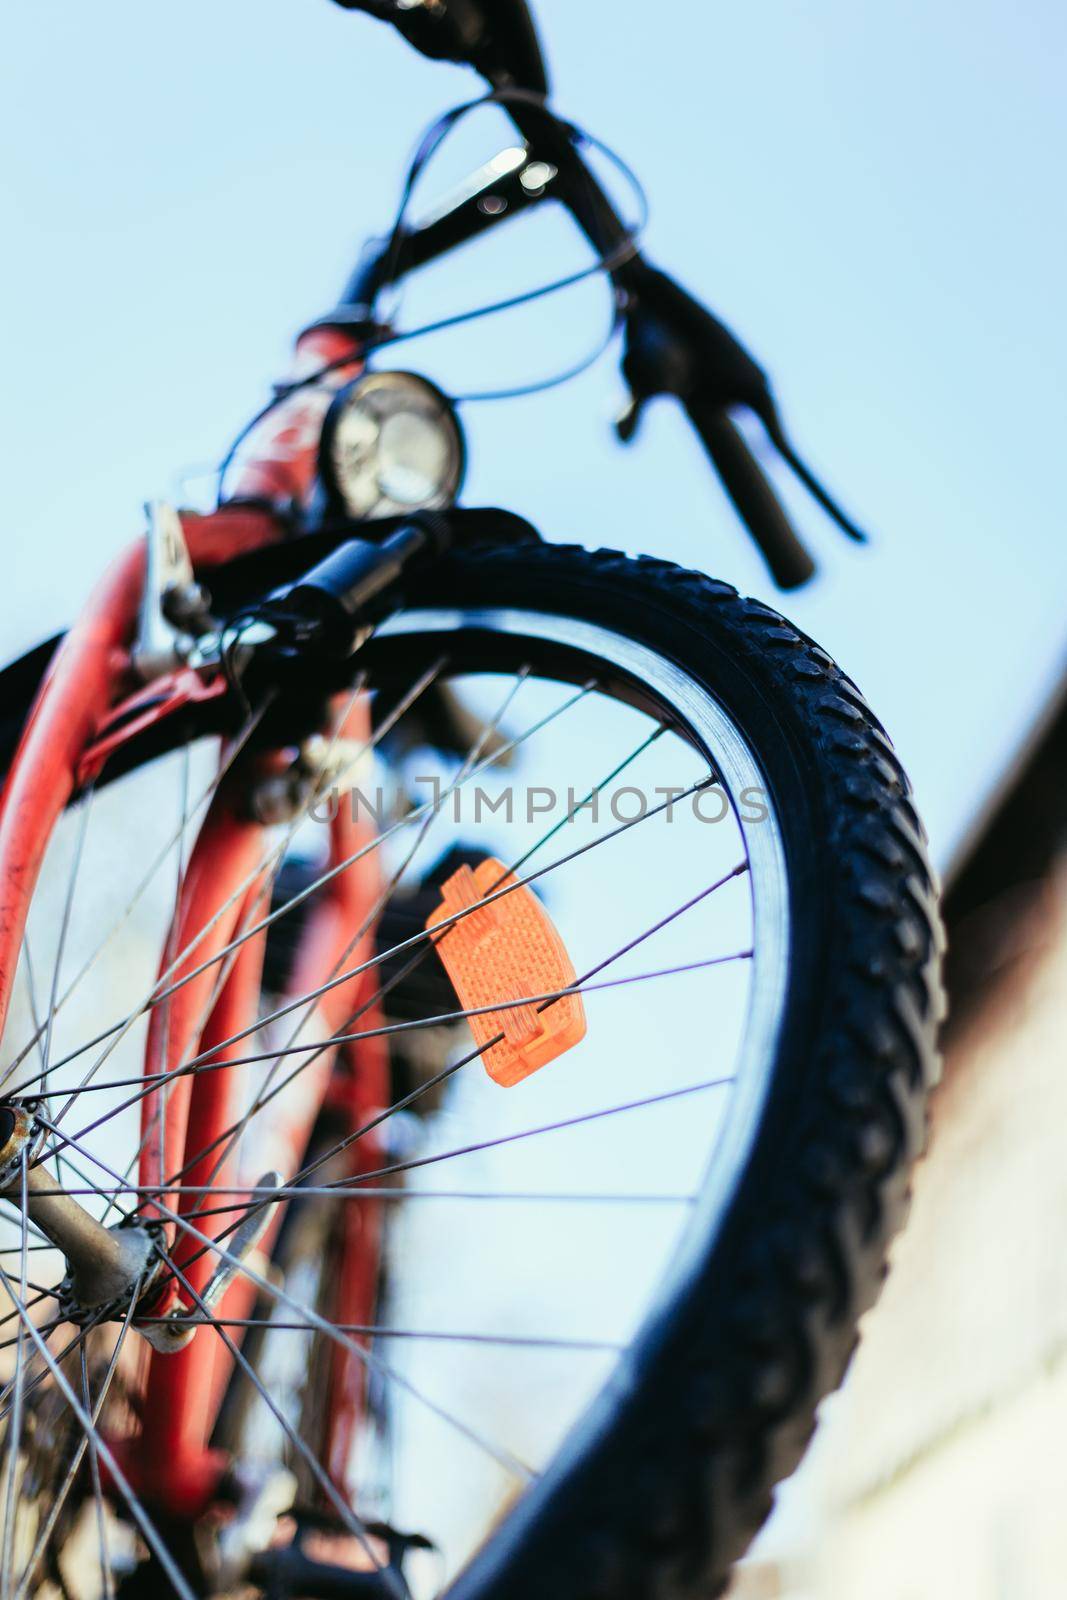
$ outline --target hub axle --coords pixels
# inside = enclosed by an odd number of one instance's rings
[[[139,1285],[147,1285],[154,1246],[151,1232],[145,1226],[122,1224],[109,1228],[96,1219],[55,1181],[41,1164],[29,1165],[39,1141],[39,1127],[25,1105],[0,1105],[0,1197],[24,1209],[31,1221],[64,1255],[69,1269],[58,1294],[63,1315],[75,1323],[97,1317],[108,1308],[125,1309]]]

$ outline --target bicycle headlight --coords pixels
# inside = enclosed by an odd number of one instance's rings
[[[446,507],[454,503],[462,482],[466,455],[461,430],[452,403],[429,381],[408,372],[375,372],[365,374],[339,391],[324,421],[319,454],[319,473],[328,498],[337,509],[354,518],[378,517]]]

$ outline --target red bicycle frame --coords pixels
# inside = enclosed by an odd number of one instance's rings
[[[144,548],[137,544],[115,562],[58,648],[29,715],[0,798],[0,1027],[6,1017],[29,907],[53,827],[76,791],[133,734],[193,700],[226,692],[227,682],[184,671],[131,696],[130,652],[145,580]],[[216,1049],[220,1062],[242,1053],[221,1043],[257,1022],[264,934],[245,939],[228,959],[219,954],[268,910],[267,836],[242,803],[241,772],[233,771],[217,789],[186,866],[160,969],[173,993],[151,1013],[144,1072],[171,1074],[193,1055]],[[196,574],[209,588],[212,568],[284,538],[284,521],[265,505],[303,499],[314,480],[317,436],[333,389],[360,371],[358,347],[341,331],[317,328],[297,341],[297,376],[348,357],[327,382],[294,392],[253,434],[234,475],[233,494],[258,505],[230,501],[211,516],[182,515],[183,531]],[[195,1293],[202,1290],[217,1261],[172,1215],[214,1238],[242,1205],[195,1220],[206,1201],[196,1186],[239,1184],[230,1131],[241,1118],[245,1068],[177,1075],[144,1095],[139,1183],[147,1191],[165,1190],[155,1217],[167,1220],[167,1248]],[[212,1502],[227,1462],[209,1444],[234,1361],[221,1339],[205,1328],[175,1354],[151,1350],[140,1412],[140,1431],[123,1445],[123,1463],[144,1497],[173,1517],[195,1517]],[[300,1169],[319,1114],[327,1104],[355,1132],[389,1099],[388,1062],[380,1037],[326,1049],[297,1074],[283,1058],[277,1080],[291,1079],[272,1104],[270,1162],[287,1178]],[[376,855],[371,851],[332,878],[311,904],[290,983],[293,999],[318,989],[344,967],[364,963],[374,948],[373,914],[380,892]],[[380,1219],[374,1200],[343,1207],[341,1259],[331,1314],[336,1322],[366,1326],[373,1321],[377,1285]],[[365,1365],[347,1347],[332,1351],[325,1465],[344,1494],[365,1399]],[[376,977],[373,969],[324,993],[314,1007],[317,1035],[332,1037],[359,1011],[362,1028],[374,1029]],[[329,827],[329,866],[352,860],[370,835],[343,805]],[[249,1317],[256,1287],[238,1275],[217,1311],[221,1320]],[[372,1134],[351,1146],[352,1171],[371,1170],[382,1159]],[[366,738],[368,709],[358,701],[349,710],[342,736]],[[285,1209],[278,1205],[263,1244],[268,1249]],[[194,1304],[187,1292],[172,1287],[169,1297]]]

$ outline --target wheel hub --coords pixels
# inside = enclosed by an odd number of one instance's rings
[[[28,1106],[10,1102],[0,1105],[0,1197],[18,1206],[65,1257],[68,1270],[56,1294],[63,1318],[78,1325],[109,1319],[125,1313],[136,1294],[139,1299],[163,1265],[154,1259],[156,1227],[134,1219],[107,1228],[61,1187],[40,1164],[33,1164],[46,1134]]]

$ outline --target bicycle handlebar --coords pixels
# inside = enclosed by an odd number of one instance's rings
[[[548,74],[538,38],[526,0],[447,0],[447,4],[434,6],[402,5],[396,0],[334,0],[346,10],[360,10],[395,25],[411,45],[427,56],[470,65],[495,86],[513,85],[544,95],[548,94]]]
[[[616,259],[609,272],[626,305],[623,373],[631,391],[631,404],[617,431],[624,442],[634,436],[643,406],[656,395],[673,395],[681,402],[729,496],[780,588],[794,588],[811,578],[816,567],[729,411],[743,406],[756,416],[781,458],[846,535],[861,542],[865,537],[800,459],[786,437],[766,374],[720,320],[665,273],[653,268],[635,249],[618,257],[631,237],[610,199],[576,146],[573,129],[544,103],[548,77],[526,0],[448,0],[440,8],[402,7],[393,0],[335,0],[346,9],[359,9],[393,22],[422,53],[470,63],[497,87],[533,91],[502,97],[502,104],[533,156],[549,162],[559,174],[551,195],[564,204],[603,260]],[[428,228],[410,236],[394,264],[398,276],[487,226],[485,211],[473,212],[469,204],[438,221],[434,237]],[[351,314],[361,313],[383,283],[384,257],[369,257],[349,286]],[[323,321],[346,321],[344,306]],[[502,215],[515,214],[527,201],[504,207]]]

